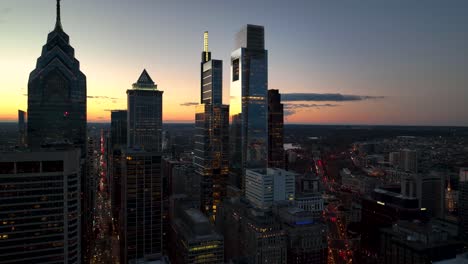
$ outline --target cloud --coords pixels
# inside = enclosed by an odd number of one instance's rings
[[[341,105],[335,104],[285,104],[284,107],[284,116],[288,116],[293,115],[299,111],[306,110],[311,108],[318,109],[325,107],[337,107]]]
[[[198,102],[187,102],[180,104],[180,106],[195,106],[199,104]]]
[[[326,93],[322,94],[318,93],[284,93],[286,94],[281,94],[281,98],[283,102],[307,101],[332,101],[336,102],[351,101],[359,101],[375,99],[382,99],[386,97],[382,96],[372,96],[352,95],[348,95],[337,93]]]
[[[116,100],[120,98],[109,97],[107,96],[87,96],[88,99],[107,99]]]

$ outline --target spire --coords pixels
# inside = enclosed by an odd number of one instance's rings
[[[205,31],[204,34],[204,49],[205,57],[205,61],[209,61],[208,48],[208,31]]]
[[[57,0],[56,9],[56,21],[55,30],[63,30],[61,23],[60,5],[60,1],[62,0]]]

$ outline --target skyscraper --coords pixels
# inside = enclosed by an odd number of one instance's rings
[[[222,104],[222,60],[211,60],[211,54],[208,49],[208,32],[204,32],[204,51],[202,52],[201,73],[201,103],[197,108],[195,119],[195,140],[194,163],[197,172],[201,177],[201,210],[209,216],[214,216],[218,205],[226,194],[227,180],[229,173],[229,106]]]
[[[269,89],[268,92],[268,166],[276,168],[285,168],[284,146],[283,148],[284,136],[284,123],[283,108],[283,104],[281,104],[281,95],[278,90]]]
[[[81,208],[81,228],[76,232],[81,232],[81,236],[86,240],[92,229],[93,211],[89,206],[86,187],[90,184],[85,169],[87,130],[86,126],[87,118],[86,106],[87,102],[86,77],[80,70],[80,63],[75,57],[75,52],[69,41],[69,36],[64,32],[61,21],[60,0],[57,0],[56,9],[56,21],[54,30],[48,34],[47,43],[43,46],[41,55],[37,60],[36,67],[30,74],[28,84],[28,111],[27,143],[30,148],[34,150],[49,146],[60,145],[71,145],[81,150],[81,175],[79,175],[81,198],[79,208]],[[82,257],[86,257],[87,253],[86,245],[90,243],[83,243]]]
[[[241,162],[240,167],[244,177],[246,169],[261,169],[266,170],[268,162],[268,119],[267,115],[268,107],[267,99],[268,93],[268,57],[267,50],[264,49],[264,29],[262,26],[250,25],[246,25],[236,36],[236,50],[231,53],[231,94],[230,111],[231,117],[237,116],[236,119],[240,120],[241,139],[239,143],[241,147]],[[245,181],[243,176],[242,188],[245,189]],[[239,118],[238,114],[241,114],[240,119]]]
[[[133,89],[127,90],[128,122],[128,126],[127,143],[129,148],[135,148],[142,149],[149,151],[161,152],[162,144],[162,91],[157,90],[157,86],[146,71],[144,69],[137,82],[133,84]]]
[[[26,146],[26,141],[27,141],[26,137],[27,125],[26,120],[27,122],[27,114],[25,111],[19,110],[18,111],[18,145],[22,147]]]
[[[123,166],[124,175],[122,178],[122,211],[123,215],[120,220],[121,228],[120,226],[121,260],[124,263],[141,263],[159,258],[162,253],[162,188],[161,165],[161,154],[156,152],[137,151],[129,150],[125,155]]]
[[[111,205],[112,210],[114,219],[118,221],[121,204],[121,182],[123,175],[122,167],[122,163],[123,153],[127,146],[127,110],[115,110],[111,112],[111,120],[110,143],[111,141],[110,154],[109,152],[110,157],[108,165],[108,171],[111,177],[110,185]]]
[[[78,149],[62,150],[49,150],[0,153],[0,213],[0,263],[81,263],[80,212],[80,153]]]
[[[127,142],[127,117],[128,113],[127,110],[115,110],[111,111],[111,139],[112,149],[125,148],[126,148]]]
[[[86,154],[86,101],[87,97],[86,88],[86,77],[80,70],[80,63],[75,57],[75,52],[69,41],[69,37],[62,28],[60,12],[60,0],[57,0],[57,13],[56,24],[54,30],[48,34],[47,43],[43,46],[41,55],[37,61],[36,67],[30,74],[28,84],[28,146],[34,149],[40,148],[41,145],[55,143],[59,142],[72,144],[80,148],[83,158]]]

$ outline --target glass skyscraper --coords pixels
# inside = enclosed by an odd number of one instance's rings
[[[201,103],[197,108],[195,118],[195,139],[194,164],[198,173],[201,177],[201,210],[210,217],[215,215],[217,207],[226,193],[227,180],[229,173],[229,106],[222,104],[222,60],[211,60],[211,54],[208,50],[208,32],[204,33],[204,51],[202,52],[201,71]]]
[[[240,125],[240,133],[239,142],[234,142],[233,145],[240,145],[240,154],[233,153],[233,157],[240,157],[240,159],[235,160],[233,166],[241,169],[242,185],[243,190],[245,186],[244,174],[246,169],[258,169],[266,171],[268,160],[268,119],[267,115],[268,107],[267,99],[268,87],[268,52],[264,48],[264,30],[263,26],[247,25],[236,35],[236,50],[231,53],[231,95],[230,108],[231,120]]]
[[[161,152],[162,142],[162,97],[163,91],[157,90],[157,86],[146,71],[144,69],[136,83],[133,84],[133,89],[127,90],[128,122],[128,127],[127,140],[128,148],[135,149],[143,149],[147,151]]]
[[[284,146],[283,148],[284,134],[284,121],[283,104],[281,104],[281,95],[278,90],[270,89],[268,92],[268,158],[268,167],[277,168],[285,168]]]
[[[86,77],[80,70],[80,63],[75,57],[75,52],[69,41],[69,37],[64,31],[62,27],[60,15],[60,2],[57,0],[57,18],[54,30],[48,34],[47,43],[43,46],[41,55],[37,60],[36,69],[30,73],[28,85],[28,128],[27,126],[28,143],[29,147],[36,149],[48,144],[64,143],[73,144],[81,149],[81,155],[84,157],[86,153],[86,123],[87,119],[86,110],[87,95],[86,92]]]

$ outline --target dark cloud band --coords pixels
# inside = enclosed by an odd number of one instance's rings
[[[284,93],[286,94],[281,94],[281,98],[283,102],[307,101],[332,101],[336,102],[351,101],[360,101],[374,99],[382,99],[386,97],[382,96],[371,96],[351,95],[347,95],[336,93],[327,93],[323,94],[315,93]]]

